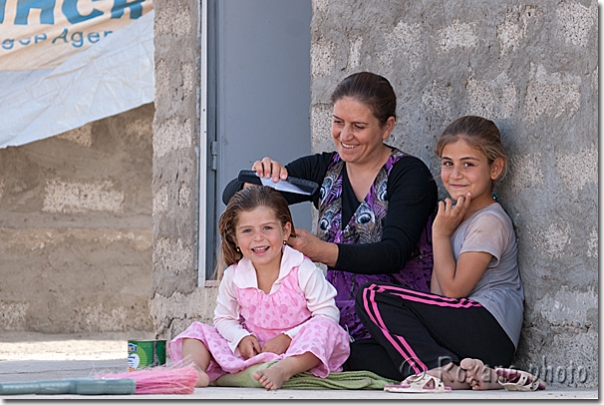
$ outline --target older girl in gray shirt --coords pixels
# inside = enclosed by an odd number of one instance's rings
[[[385,283],[366,283],[356,296],[356,310],[371,335],[370,339],[357,343],[346,366],[347,370],[368,369],[386,377],[402,380],[401,389],[422,387],[433,389],[445,384],[447,389],[501,389],[492,367],[509,367],[517,347],[523,318],[523,289],[518,270],[516,240],[511,220],[493,196],[493,182],[505,174],[507,158],[503,150],[499,131],[493,122],[477,116],[467,116],[454,121],[440,136],[435,151],[441,159],[441,178],[450,197],[439,203],[432,229],[434,261],[430,293]]]

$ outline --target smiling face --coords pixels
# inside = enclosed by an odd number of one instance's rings
[[[242,255],[250,260],[258,272],[267,269],[274,271],[279,271],[281,261],[283,241],[289,237],[291,230],[291,225],[289,222],[282,226],[272,209],[265,206],[260,206],[250,211],[241,211],[238,216],[235,231],[235,242],[240,249]]]
[[[461,196],[465,196],[469,191],[471,194],[471,206],[476,210],[486,207],[493,202],[492,195],[493,182],[501,173],[503,165],[500,158],[497,159],[490,165],[486,155],[479,150],[471,146],[461,137],[456,141],[448,144],[442,149],[441,160],[441,176],[443,183],[451,198],[455,200]]]
[[[392,116],[383,126],[368,106],[352,97],[343,97],[334,103],[332,125],[332,136],[337,150],[344,162],[358,164],[372,163],[381,158],[384,146],[383,141],[387,139],[393,129],[395,120]]]

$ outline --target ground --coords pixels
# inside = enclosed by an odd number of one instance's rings
[[[74,378],[85,378],[100,372],[122,372],[127,370],[127,340],[153,339],[153,334],[149,332],[89,333],[51,335],[28,332],[0,331],[0,379],[1,383],[29,381],[56,380]],[[505,400],[532,399],[598,399],[598,389],[584,390],[550,387],[544,391],[527,393],[501,390],[484,392],[470,391],[460,391],[438,394],[403,394],[372,390],[351,391],[331,390],[312,391],[308,390],[287,390],[267,391],[263,389],[215,387],[195,389],[195,393],[188,395],[138,395],[112,396],[46,395],[0,396],[3,399],[57,399],[68,398],[73,400],[84,399],[200,399],[208,400],[219,399],[297,399],[301,400],[356,399],[370,401],[380,400],[421,399],[495,399]]]

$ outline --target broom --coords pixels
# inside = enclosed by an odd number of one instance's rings
[[[141,394],[190,394],[194,392],[195,385],[198,379],[198,374],[193,364],[183,367],[171,367],[159,366],[131,372],[104,374],[91,378],[83,379],[55,380],[28,382],[0,383],[0,395],[13,395],[34,394],[43,395],[66,394],[89,395],[118,395]]]
[[[198,377],[198,373],[193,364],[184,367],[174,366],[170,367],[164,366],[158,366],[129,372],[105,374],[96,377],[102,380],[109,379],[134,379],[136,382],[136,387],[135,394],[189,394],[193,393]]]

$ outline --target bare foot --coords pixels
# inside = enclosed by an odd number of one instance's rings
[[[282,366],[281,362],[278,362],[273,365],[263,370],[260,370],[253,373],[253,377],[258,381],[268,390],[276,390],[280,388],[287,381],[291,378],[287,370]]]
[[[454,390],[466,390],[471,388],[469,384],[466,382],[465,371],[452,362],[444,366],[429,370],[426,373],[432,376],[439,378],[445,385],[450,387]]]
[[[477,359],[465,358],[460,363],[460,367],[466,371],[466,382],[470,385],[473,390],[491,390],[500,389],[504,388],[498,383],[498,376],[492,368],[485,366],[481,360]]]
[[[523,371],[513,369],[499,368],[494,371],[500,377],[499,380],[505,389],[514,391],[515,390],[542,390],[546,389],[545,382],[535,376]]]
[[[194,365],[194,366],[198,373],[198,379],[195,386],[198,387],[207,387],[209,384],[210,380],[208,374],[203,370],[196,365]]]

